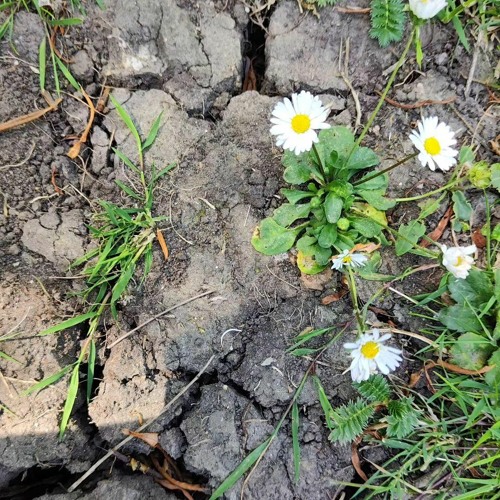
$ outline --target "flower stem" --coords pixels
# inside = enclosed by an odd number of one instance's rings
[[[419,200],[428,197],[446,190],[452,187],[457,184],[460,180],[461,179],[455,179],[450,182],[444,186],[442,186],[442,187],[424,194],[406,198],[397,198],[393,201],[400,202],[407,202]]]
[[[347,265],[349,286],[350,294],[358,326],[359,333],[363,335],[365,328],[361,313],[358,306],[358,300],[356,286],[353,272],[351,267]]]
[[[379,100],[377,104],[368,121],[364,127],[354,146],[353,150],[358,147],[368,131],[371,126],[384,102],[387,95],[394,82],[396,76],[400,68],[401,68],[412,45],[415,33],[415,29],[413,29],[410,35],[405,48],[400,58],[397,62],[395,67]]]
[[[394,169],[408,161],[416,157],[419,153],[412,153],[396,163],[382,170],[378,171],[371,175],[365,178],[363,178],[353,183],[353,186],[356,186],[365,183],[378,177]]]

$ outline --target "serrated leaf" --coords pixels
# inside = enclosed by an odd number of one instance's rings
[[[488,366],[494,366],[494,368],[485,374],[485,380],[487,384],[495,389],[497,393],[497,395],[500,390],[500,349],[497,349],[493,354],[488,360]]]
[[[332,414],[332,418],[334,423],[334,428],[329,437],[330,440],[345,443],[352,441],[361,434],[366,427],[375,410],[373,406],[368,404],[362,399],[359,399],[355,402],[350,402],[335,409]]]
[[[353,383],[353,385],[363,397],[372,402],[377,402],[382,403],[389,399],[391,392],[390,386],[385,378],[381,374],[376,374],[368,379],[368,380],[357,383]]]
[[[480,335],[470,332],[468,332],[458,337],[450,349],[450,354],[453,364],[469,370],[479,370],[485,365],[488,358],[491,354],[494,348],[489,341]]]
[[[319,134],[319,144],[317,144],[318,150],[324,151],[324,162],[329,164],[331,152],[335,151],[338,155],[341,165],[343,160],[346,160],[354,146],[355,138],[351,130],[344,126],[334,126],[328,129],[321,130]]]
[[[401,225],[398,230],[398,236],[395,247],[395,251],[397,256],[401,256],[405,254],[411,250],[417,243],[420,238],[425,234],[426,230],[424,224],[417,220],[414,220],[409,223]]]
[[[324,209],[327,220],[331,223],[336,223],[339,219],[342,213],[343,205],[343,199],[339,198],[333,193],[328,193],[325,199]]]
[[[251,242],[254,248],[259,252],[265,255],[275,255],[287,252],[293,245],[300,230],[295,229],[291,230],[285,228],[281,226],[274,220],[270,218],[265,218],[255,230],[252,237]]]
[[[466,306],[468,305],[477,307],[488,302],[494,293],[493,285],[486,272],[475,269],[471,269],[466,279],[461,279],[450,277],[450,280],[448,284],[448,289],[453,300],[459,304]]]
[[[464,307],[463,305],[458,304],[450,307],[441,309],[437,316],[438,319],[448,328],[462,333],[473,332],[482,332],[482,326],[475,313],[469,308]]]
[[[454,213],[457,218],[463,221],[469,222],[472,214],[472,207],[465,197],[462,191],[455,191],[452,196]]]
[[[386,47],[389,43],[400,41],[403,36],[406,21],[406,17],[404,11],[404,3],[400,0],[373,0],[371,3],[371,25],[370,36],[377,39],[382,47]]]
[[[389,414],[386,418],[388,425],[386,433],[388,437],[394,437],[401,439],[411,434],[418,425],[418,421],[419,413],[412,407],[413,399],[412,397],[404,397],[399,400],[389,401],[387,408]]]
[[[295,204],[284,203],[279,207],[275,210],[272,218],[281,226],[286,227],[290,226],[292,223],[299,219],[306,218],[309,214],[311,209],[309,203],[303,204],[293,205]]]
[[[496,163],[491,165],[491,185],[495,188],[500,191],[500,163]]]

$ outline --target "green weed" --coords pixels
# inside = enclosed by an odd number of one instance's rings
[[[86,312],[42,331],[39,335],[51,335],[78,325],[83,325],[86,329],[86,339],[75,362],[29,388],[27,394],[40,390],[56,382],[71,372],[68,392],[60,425],[60,436],[64,436],[78,393],[79,386],[82,379],[86,379],[86,399],[90,401],[94,379],[96,355],[96,337],[103,317],[109,311],[116,320],[118,316],[117,305],[127,293],[134,279],[136,269],[141,262],[143,271],[139,286],[151,270],[153,259],[152,246],[156,236],[155,230],[157,223],[166,217],[152,217],[154,189],[159,179],[170,171],[175,165],[171,164],[157,172],[153,164],[150,175],[145,174],[143,153],[154,143],[159,130],[161,115],[155,120],[147,137],[142,140],[131,118],[115,99],[111,95],[111,99],[136,141],[139,155],[139,165],[136,165],[120,151],[115,149],[115,153],[129,170],[130,174],[138,178],[142,191],[136,191],[134,187],[116,180],[118,187],[135,203],[133,208],[121,207],[106,201],[99,201],[102,211],[95,216],[93,225],[88,228],[96,244],[95,248],[73,263],[72,267],[83,267],[81,273],[85,278],[85,288],[81,293],[82,298],[90,304]],[[83,364],[87,364],[87,374],[82,374]]]

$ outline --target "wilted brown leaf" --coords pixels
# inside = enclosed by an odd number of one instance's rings
[[[156,448],[159,442],[158,437],[158,433],[142,433],[129,430],[130,429],[122,429],[123,434],[131,436],[141,440],[153,448]]]
[[[333,275],[333,271],[329,268],[328,268],[318,274],[312,275],[307,275],[302,273],[300,278],[302,283],[306,288],[314,290],[323,291],[325,287],[331,280]]]

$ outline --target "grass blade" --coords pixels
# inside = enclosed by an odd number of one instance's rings
[[[171,170],[176,167],[176,163],[172,163],[166,167],[162,169],[154,175],[153,179],[153,183],[157,181],[160,178]]]
[[[293,454],[294,468],[294,478],[296,483],[298,483],[300,476],[300,447],[298,435],[299,429],[299,410],[297,402],[294,402],[292,409],[292,425],[291,423],[292,431]]]
[[[211,495],[209,500],[215,500],[219,498],[235,484],[257,461],[267,448],[272,438],[270,437],[251,452]]]
[[[87,389],[87,402],[89,404],[92,393],[92,389],[94,378],[95,369],[96,353],[96,348],[95,341],[93,338],[90,342],[88,360],[88,366]]]
[[[121,161],[133,171],[136,173],[140,174],[140,170],[136,167],[130,159],[118,150],[114,148],[113,149],[114,153],[116,154]]]
[[[41,42],[39,48],[39,76],[40,88],[43,92],[45,90],[46,72],[46,38],[44,37]]]
[[[294,338],[295,343],[290,347],[285,351],[289,353],[294,350],[298,347],[311,339],[329,332],[334,328],[331,327],[327,328],[314,330],[304,334],[301,334]]]
[[[66,400],[64,407],[62,418],[60,425],[59,438],[61,439],[63,437],[72,412],[77,395],[78,391],[79,383],[79,373],[80,363],[77,363],[74,367],[71,377]]]
[[[318,393],[318,397],[324,413],[327,426],[332,431],[334,424],[332,420],[333,408],[327,396],[318,376],[313,376],[313,380],[315,384]]]
[[[133,275],[135,268],[134,262],[130,264],[121,275],[113,288],[113,291],[111,301],[114,304],[121,296],[127,287]]]
[[[161,123],[161,119],[163,114],[163,110],[158,117],[155,120],[152,125],[147,138],[145,142],[142,145],[142,150],[144,151],[148,149],[153,144],[156,139],[159,129]]]
[[[120,116],[133,135],[136,141],[138,150],[142,157],[142,142],[139,133],[132,120],[130,116],[127,112],[118,102],[113,95],[108,96],[116,108]]]
[[[49,24],[52,26],[70,26],[79,25],[83,23],[83,19],[77,18],[67,18],[63,19],[55,19],[50,21]]]
[[[21,394],[24,396],[31,394],[34,392],[44,389],[48,386],[53,384],[59,380],[67,374],[71,369],[74,365],[68,365],[58,372],[55,373],[36,383],[30,387],[25,391]]]
[[[81,87],[75,79],[69,70],[61,60],[60,58],[56,56],[55,59],[56,63],[60,70],[71,85],[76,91],[80,91]]]
[[[136,193],[128,186],[119,180],[115,179],[115,183],[130,197],[137,200],[142,200],[141,196],[140,196]]]
[[[21,362],[1,351],[0,352],[0,358],[2,358],[8,361],[19,363]]]
[[[60,331],[70,328],[86,321],[95,317],[97,311],[90,311],[88,312],[69,319],[51,327],[44,330],[37,335],[42,336],[53,334]]]

